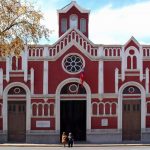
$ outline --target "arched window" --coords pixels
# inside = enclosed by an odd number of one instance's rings
[[[44,116],[48,116],[48,104],[44,104]]]
[[[62,33],[66,32],[67,28],[67,19],[66,18],[62,18],[61,21],[61,32],[64,32]]]
[[[101,103],[99,105],[99,115],[103,115],[104,113],[104,105],[105,104]]]
[[[112,113],[111,111],[112,116],[113,115],[116,115],[117,113],[117,107],[115,103],[112,103],[111,108]]]
[[[141,94],[141,92],[139,88],[135,86],[129,86],[127,87],[123,90],[123,94]]]
[[[54,104],[50,104],[50,116],[54,116]]]
[[[93,103],[92,108],[92,113],[93,115],[97,115],[97,104],[95,103]]]
[[[22,58],[21,55],[18,59],[18,70],[22,70]]]
[[[127,69],[131,69],[131,57],[129,55],[127,58]]]
[[[17,66],[16,63],[17,60],[15,56],[13,56],[12,59],[12,70],[16,70]]]
[[[33,116],[37,116],[37,104],[33,104],[32,107],[32,114]]]
[[[73,14],[70,16],[70,28],[77,28],[78,26],[78,19],[77,15]]]
[[[105,103],[105,113],[106,115],[110,115],[110,104],[109,103]]]
[[[82,18],[80,20],[80,31],[84,33],[86,32],[86,19]]]
[[[137,69],[137,56],[135,55],[135,51],[131,49],[129,52],[129,53],[127,57],[127,69]]]
[[[15,56],[13,56],[11,62],[12,60],[12,70],[22,70],[22,57],[20,55],[18,58]]]
[[[42,104],[39,104],[38,107],[38,116],[42,116],[43,108]]]

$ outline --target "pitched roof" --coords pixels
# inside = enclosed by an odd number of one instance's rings
[[[79,6],[76,1],[71,1],[70,3],[61,9],[57,10],[58,13],[65,13],[69,11],[73,6],[77,8],[81,13],[90,13],[90,10],[84,9]]]
[[[127,45],[132,41],[138,46],[141,44],[132,36],[124,45],[125,47]]]

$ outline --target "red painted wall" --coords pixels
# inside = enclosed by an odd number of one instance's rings
[[[1,61],[0,64],[0,68],[4,69],[3,70],[3,74],[6,74],[6,62],[5,61]]]
[[[34,70],[34,93],[37,94],[42,94],[43,92],[43,61],[31,61],[33,62],[29,61],[28,64],[29,72],[28,72],[30,75],[30,69],[33,68]]]
[[[146,68],[149,68],[150,71],[150,61],[143,61],[143,71],[144,75],[146,72]],[[149,78],[149,84],[150,82],[150,76]],[[150,90],[150,85],[149,87],[149,92]]]
[[[64,71],[62,67],[62,61],[64,57],[65,56],[69,53],[77,53],[81,55],[85,60],[86,63],[84,72],[84,76],[85,80],[90,87],[92,91],[92,93],[98,93],[98,63],[97,61],[93,61],[93,62],[88,58],[84,55],[83,55],[81,51],[79,50],[74,46],[71,47],[71,48],[58,59],[55,61],[54,62],[52,61],[49,62],[49,70],[48,74],[49,80],[48,78],[49,87],[48,89],[50,94],[55,94],[57,86],[64,80],[70,78],[80,78],[80,73],[73,75],[75,74],[69,74]]]
[[[108,61],[104,61],[104,93],[114,93],[115,91],[115,70],[117,67],[120,71],[121,69],[121,62],[119,61],[112,61],[114,62]]]
[[[132,39],[125,47],[126,50],[128,47],[133,46],[137,48],[139,51],[139,47]]]
[[[78,17],[78,28],[80,31],[80,19],[82,18],[86,19],[86,32],[84,33],[83,34],[88,37],[88,22],[89,16],[88,18],[88,13],[82,13],[77,9],[75,8],[77,7],[73,7],[66,13],[60,13],[59,16],[59,37],[63,34],[65,34],[61,32],[61,20],[62,18],[66,18],[67,20],[67,29],[69,29],[69,19],[71,14],[76,14]]]
[[[91,120],[91,129],[117,129],[117,117],[92,117]],[[102,118],[103,119],[108,119],[108,126],[102,126],[101,123]]]
[[[127,82],[129,82],[133,81],[138,83],[144,86],[142,87],[145,87],[145,79],[142,80],[142,82],[140,82],[140,76],[126,76],[124,81],[122,83],[122,80],[119,80],[119,88],[124,84]]]

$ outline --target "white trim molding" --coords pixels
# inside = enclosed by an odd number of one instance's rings
[[[115,93],[118,93],[118,82],[119,70],[117,67],[115,70]]]
[[[10,73],[9,75],[11,62],[10,60],[10,57],[6,57],[6,81],[9,82],[10,78]]]
[[[123,45],[121,55],[122,59],[121,64],[121,78],[123,82],[125,79],[125,56],[124,47]]]
[[[141,66],[139,68],[140,70],[140,81],[144,80],[143,79],[143,50],[141,45],[140,47],[139,58],[137,58],[139,63],[140,64],[136,64]]]
[[[3,70],[4,69],[0,68],[0,95],[2,95],[3,91]]]
[[[25,49],[25,50],[22,55],[23,56],[22,59],[22,67],[24,71],[24,81],[27,82],[28,78],[28,61],[27,63],[28,59],[28,49],[26,44]]]
[[[146,80],[145,78],[146,85],[145,83],[146,87],[146,94],[149,94],[149,68],[146,68]]]
[[[31,106],[30,108],[31,102],[30,91],[28,87],[26,87],[28,86],[24,84],[19,82],[15,82],[8,84],[4,90],[3,95],[3,106],[2,110],[3,118],[3,131],[7,133],[8,129],[8,93],[11,88],[15,86],[19,86],[23,88],[24,90],[25,88],[26,94],[26,131],[30,131],[31,127]]]
[[[102,60],[104,53],[103,55],[104,50],[103,52],[103,46],[99,46],[98,51],[98,57],[102,59],[99,60],[99,62],[98,66],[99,64],[98,69],[98,92],[99,94],[103,94],[104,92],[104,65],[103,58]]]
[[[60,96],[61,96],[60,94],[62,87],[68,83],[73,82],[75,82],[80,83],[80,79],[76,78],[69,78],[61,82],[58,86],[56,90],[56,100],[55,98],[56,103],[55,105],[56,107],[55,112],[56,116],[55,114],[56,118],[56,131],[58,131],[59,133],[60,129]],[[86,91],[87,95],[86,93],[86,99],[85,97],[86,103],[86,123],[87,127],[86,125],[87,130],[91,130],[91,90],[88,84],[84,81],[83,86],[85,87]]]
[[[43,75],[43,94],[48,94],[48,61],[46,60],[44,60],[44,64]]]
[[[145,110],[146,104],[146,92],[143,86],[140,84],[136,82],[131,81],[133,82],[128,82],[122,85],[119,90],[118,103],[118,129],[122,129],[122,109],[123,95],[123,91],[126,87],[131,86],[135,86],[139,88],[141,92],[141,129],[145,129],[146,125],[146,117],[145,119],[146,115],[146,108]]]
[[[34,69],[32,67],[30,71],[31,73],[31,94],[34,94]]]
[[[99,66],[98,70],[99,68],[98,73],[99,71],[98,78],[98,86],[99,94],[103,94],[104,92],[104,65],[103,60],[100,60],[99,62]]]
[[[91,10],[84,9],[79,6],[76,1],[71,1],[71,3],[70,3],[61,9],[57,10],[57,13],[65,13],[69,11],[73,6],[77,8],[81,13],[88,13],[89,15],[90,11]]]

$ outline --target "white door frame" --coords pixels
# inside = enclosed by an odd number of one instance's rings
[[[7,134],[8,128],[8,93],[11,88],[17,86],[22,87],[26,92],[26,132],[29,131],[30,131],[31,125],[31,111],[30,106],[31,102],[30,91],[28,87],[24,84],[19,82],[14,82],[9,84],[8,84],[4,90],[3,95],[3,106],[2,110],[3,118],[3,132],[6,132]]]
[[[67,79],[61,82],[58,86],[56,90],[56,94],[55,105],[56,103],[55,108],[56,108],[55,111],[56,122],[55,127],[56,125],[56,130],[59,134],[60,130],[60,94],[62,87],[68,83],[73,82],[75,82],[80,83],[80,79],[76,78],[70,78],[68,79]],[[83,85],[86,90],[86,130],[91,130],[91,90],[88,84],[87,84],[84,80]]]
[[[121,129],[122,131],[122,110],[123,94],[122,94],[124,89],[129,86],[135,86],[140,89],[141,93],[141,129],[145,129],[146,125],[146,117],[145,119],[146,115],[146,93],[144,87],[140,84],[136,82],[132,81],[133,82],[128,82],[122,85],[119,90],[118,103],[118,129]]]

